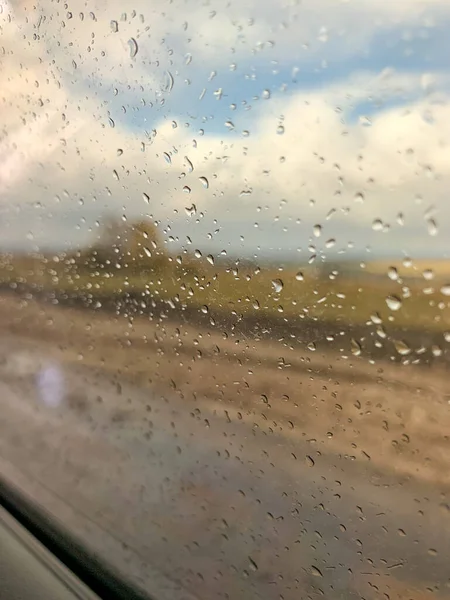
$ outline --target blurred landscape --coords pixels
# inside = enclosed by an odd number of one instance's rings
[[[313,261],[309,264],[276,266],[203,255],[194,249],[176,256],[168,253],[158,229],[150,222],[122,223],[110,221],[93,246],[68,254],[3,255],[1,264],[0,325],[0,389],[3,400],[0,445],[3,472],[108,559],[160,598],[297,598],[299,593],[313,597],[378,598],[380,594],[395,600],[448,597],[447,548],[450,486],[449,429],[447,262],[398,261],[361,264]]]
[[[341,352],[419,363],[425,363],[446,357],[446,345],[450,340],[450,313],[447,309],[450,296],[450,261],[402,259],[366,262],[332,261],[313,255],[307,263],[278,265],[247,259],[232,259],[224,252],[216,256],[203,254],[194,248],[174,256],[166,251],[165,239],[151,220],[132,222],[110,219],[105,222],[94,244],[70,253],[2,254],[0,258],[0,282],[4,290],[16,291],[74,306],[99,310],[105,309],[130,316],[147,315],[152,319],[173,318],[187,322],[228,327],[250,335],[290,339],[292,343],[302,342],[311,350],[321,347],[339,347]]]

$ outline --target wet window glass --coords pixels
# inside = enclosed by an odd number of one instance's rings
[[[448,549],[450,541],[449,454],[450,235],[448,194],[450,178],[450,78],[448,64],[450,5],[448,1],[228,0],[158,0],[154,2],[0,0],[0,473],[115,568],[157,598],[294,600],[300,598],[420,599],[450,596]]]

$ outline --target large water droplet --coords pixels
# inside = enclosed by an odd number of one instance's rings
[[[319,577],[323,577],[323,575],[319,568],[315,567],[317,566],[312,565],[311,568],[311,574],[314,576]]]
[[[197,210],[196,206],[197,205],[193,204],[189,207],[185,207],[185,211],[188,216],[193,216],[196,214]]]
[[[209,187],[209,182],[207,178],[203,176],[199,177],[199,180],[202,184],[205,189],[208,189]]]
[[[134,38],[130,38],[128,41],[128,43],[130,51],[130,58],[134,58],[136,55],[138,51],[138,45],[135,39]]]
[[[164,91],[169,92],[171,92],[173,88],[174,84],[174,79],[170,71],[166,71],[165,73],[164,90]]]
[[[386,303],[389,309],[393,311],[396,311],[400,309],[402,305],[402,303],[401,299],[394,295],[391,295],[386,297]]]
[[[440,290],[442,294],[446,296],[450,296],[450,284],[446,284],[442,286]]]
[[[356,340],[352,338],[351,341],[351,348],[352,354],[356,356],[360,356],[362,351],[362,348],[360,343]]]
[[[427,226],[429,235],[434,236],[436,236],[438,232],[438,227],[436,222],[433,218],[429,218],[427,222]]]
[[[283,289],[284,285],[283,281],[280,279],[273,279],[271,283],[276,293],[280,293]]]
[[[393,342],[396,350],[401,356],[405,356],[411,353],[411,348],[402,340],[395,340],[394,338]]]
[[[295,274],[295,279],[298,281],[304,281],[304,276],[302,272],[297,272],[296,276]]]
[[[389,267],[388,272],[388,276],[391,280],[395,281],[398,280],[398,272],[396,268],[394,267]]]
[[[320,237],[320,236],[322,232],[322,227],[320,224],[316,224],[313,229],[313,233],[315,237]]]

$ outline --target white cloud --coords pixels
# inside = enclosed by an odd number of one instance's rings
[[[165,5],[166,14],[158,14],[154,4],[150,21],[143,5],[136,6],[136,17],[121,21],[122,5],[101,2],[92,5],[96,20],[72,7],[72,19],[60,5],[41,22],[28,3],[22,4],[11,24],[2,14],[5,52],[0,69],[3,103],[2,128],[5,133],[0,140],[0,189],[4,203],[40,203],[52,211],[85,213],[112,210],[133,214],[141,211],[172,218],[176,209],[184,217],[184,207],[193,204],[220,222],[242,217],[243,229],[257,219],[272,220],[280,210],[280,201],[284,198],[283,218],[296,217],[312,222],[324,219],[329,210],[350,208],[347,228],[365,232],[376,217],[391,223],[398,212],[404,212],[416,229],[424,224],[424,212],[429,204],[435,204],[443,217],[450,216],[445,200],[450,171],[450,152],[446,140],[450,139],[449,76],[439,72],[409,74],[387,69],[378,74],[356,73],[344,81],[286,97],[275,96],[240,117],[237,110],[236,121],[245,125],[230,132],[200,135],[194,120],[187,129],[176,115],[150,125],[157,133],[149,139],[144,131],[132,129],[117,119],[114,129],[108,125],[109,102],[96,96],[98,85],[133,89],[136,107],[171,64],[180,65],[194,44],[206,66],[214,53],[227,49],[221,60],[227,62],[229,45],[256,48],[259,40],[275,39],[277,47],[294,47],[293,31],[300,42],[304,31],[313,36],[321,23],[331,19],[335,32],[350,27],[358,31],[342,52],[383,27],[400,21],[403,25],[425,22],[433,10],[447,11],[447,2],[413,2],[379,3],[371,0],[337,5],[326,0],[285,7],[277,14],[275,4],[246,1],[233,4],[228,14],[219,2],[209,7],[177,3]],[[382,105],[366,119],[355,120],[352,109],[365,99]],[[135,60],[129,57],[128,39],[135,36],[140,47]],[[176,84],[186,76],[187,68],[173,69]],[[163,102],[166,94],[158,83],[154,97]],[[111,32],[110,20],[118,20],[119,33]],[[280,25],[287,14],[289,28],[281,34]],[[205,190],[198,177],[207,177],[210,187]],[[150,205],[144,204],[143,192],[150,196]],[[164,160],[164,152],[171,156],[171,166]],[[249,131],[248,138],[240,134],[245,126]],[[163,35],[172,30],[170,44]],[[180,124],[176,129],[171,126],[172,117]],[[30,40],[36,30],[42,39]],[[269,207],[258,214],[256,206]],[[55,64],[44,62],[54,55]],[[140,9],[144,15],[144,24],[139,19]],[[170,45],[178,49],[171,56]],[[423,201],[413,199],[421,193]]]

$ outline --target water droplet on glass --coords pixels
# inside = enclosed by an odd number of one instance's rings
[[[197,210],[196,206],[197,205],[193,204],[189,207],[185,207],[185,211],[188,216],[193,216],[196,214]]]
[[[173,88],[174,84],[174,79],[170,71],[166,71],[165,74],[164,91],[169,92],[171,92]]]
[[[316,351],[316,346],[314,342],[311,342],[306,345],[308,346],[306,346],[309,351]]]
[[[388,272],[388,276],[391,280],[395,281],[398,280],[398,272],[396,268],[394,267],[389,267]]]
[[[381,220],[379,219],[377,219],[373,221],[372,225],[372,229],[375,231],[381,231],[383,228],[383,224]]]
[[[115,20],[111,20],[110,24],[111,30],[113,33],[117,33],[118,31],[118,22]]]
[[[138,45],[135,39],[134,38],[130,38],[128,41],[128,43],[130,51],[130,58],[134,58],[136,55],[138,51]]]
[[[434,236],[436,236],[438,232],[438,229],[436,221],[434,219],[430,218],[427,222],[427,226],[429,235]]]
[[[334,238],[330,238],[330,239],[326,241],[325,246],[327,249],[331,248],[335,245],[336,241]]]
[[[351,351],[354,356],[360,356],[362,351],[362,348],[360,343],[356,340],[352,338],[351,341]]]
[[[442,294],[446,296],[450,296],[450,284],[446,284],[442,286],[440,290]]]
[[[258,570],[258,566],[256,562],[249,556],[250,570],[256,572]]]
[[[271,283],[276,293],[280,293],[283,289],[284,285],[282,280],[280,279],[273,279]]]
[[[194,256],[197,258],[201,258],[202,256],[202,252],[198,249],[197,248],[194,252]]]
[[[305,458],[305,459],[307,466],[312,467],[316,466],[315,465],[315,461],[314,460],[311,456],[307,455]]]
[[[108,121],[111,128],[114,128],[115,127],[115,123],[113,119],[110,116],[108,120]]]
[[[401,356],[405,356],[411,353],[411,348],[404,341],[400,340],[395,340],[394,338],[393,342],[396,350]]]
[[[313,233],[315,237],[320,237],[320,236],[322,232],[322,226],[318,224],[316,224],[313,229]]]
[[[395,311],[399,310],[401,308],[402,304],[402,303],[401,299],[394,295],[389,295],[391,296],[387,296],[385,300],[387,305],[390,310]]]
[[[284,134],[285,130],[284,126],[282,125],[278,125],[277,129],[276,131],[278,135],[280,135]]]
[[[311,568],[311,574],[316,577],[323,577],[323,575],[322,573],[316,566],[312,565]]]
[[[265,99],[269,99],[271,96],[270,90],[266,89],[262,91],[262,98]]]
[[[190,194],[191,192],[191,188],[189,186],[185,185],[182,189],[183,192],[187,194]]]
[[[194,168],[193,164],[190,159],[186,156],[185,155],[184,159],[188,167],[188,172],[193,172]]]
[[[199,177],[199,180],[202,184],[205,189],[208,189],[209,187],[209,182],[207,178],[203,176]]]
[[[302,272],[297,272],[296,276],[295,274],[295,279],[298,281],[304,281],[304,276]]]
[[[170,165],[171,163],[171,159],[170,155],[166,152],[164,152],[163,154],[164,160],[165,158],[166,163]]]

